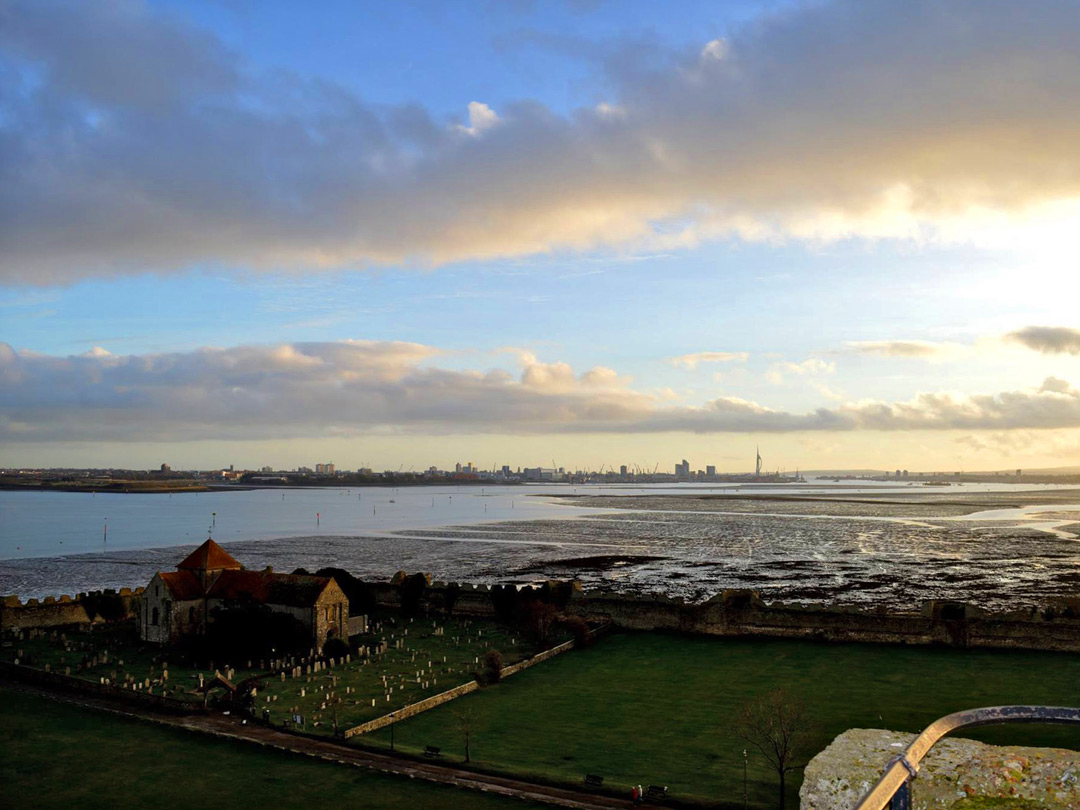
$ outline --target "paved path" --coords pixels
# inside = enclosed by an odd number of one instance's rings
[[[432,762],[420,762],[358,749],[329,740],[314,739],[288,733],[253,722],[243,724],[240,719],[220,714],[175,716],[152,713],[117,701],[51,691],[24,683],[0,681],[5,689],[30,693],[62,702],[199,733],[256,744],[354,767],[364,767],[375,770],[544,803],[583,810],[604,810],[631,806],[630,801],[579,791],[468,771]]]

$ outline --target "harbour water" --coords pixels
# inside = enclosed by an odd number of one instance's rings
[[[283,489],[170,494],[104,494],[21,491],[0,492],[0,593],[30,597],[145,584],[154,571],[170,569],[187,550],[211,535],[249,567],[273,566],[277,570],[337,566],[367,577],[388,577],[398,569],[429,571],[437,578],[484,582],[578,578],[588,585],[702,598],[727,587],[753,587],[774,598],[915,607],[921,598],[960,598],[994,607],[1030,603],[1076,592],[1080,577],[1079,530],[1080,490],[1010,485],[979,485],[933,490],[882,484],[816,484],[736,487],[730,485],[425,487],[337,489]]]

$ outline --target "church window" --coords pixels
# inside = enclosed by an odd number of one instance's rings
[[[152,611],[152,615],[151,624],[157,626],[159,623],[159,608],[155,606]]]
[[[196,619],[196,613],[194,607],[189,607],[189,623],[195,623]]]

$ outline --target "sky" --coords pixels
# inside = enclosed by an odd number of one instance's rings
[[[479,465],[672,468],[680,458],[734,472],[752,469],[757,446],[769,469],[985,470],[1080,465],[1080,334],[1076,237],[1080,218],[1080,4],[1039,0],[840,0],[813,2],[356,2],[113,0],[75,2],[0,0],[0,466],[187,467],[292,467],[332,461],[340,468],[417,469],[471,461]]]

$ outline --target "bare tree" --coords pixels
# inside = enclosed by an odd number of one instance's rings
[[[476,731],[477,727],[477,717],[472,707],[453,712],[456,722],[457,729],[462,732],[464,736],[465,752],[465,763],[471,762],[470,742],[472,733]]]
[[[758,697],[743,707],[736,721],[736,728],[739,736],[763,755],[779,777],[779,810],[784,810],[786,799],[786,774],[805,766],[796,763],[802,757],[806,745],[813,730],[811,721],[801,700],[790,695],[782,689],[774,689]]]
[[[522,611],[522,624],[538,644],[546,644],[549,638],[550,632],[558,617],[558,609],[553,605],[537,600],[525,605]]]

